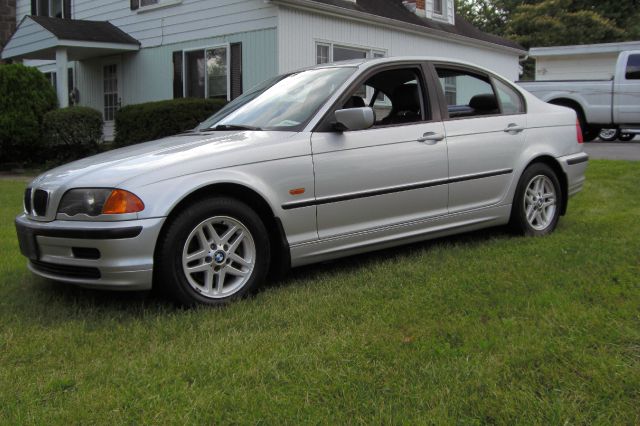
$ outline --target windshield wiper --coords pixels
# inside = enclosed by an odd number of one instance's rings
[[[247,130],[258,131],[263,130],[259,127],[251,126],[247,125],[233,124],[219,124],[218,126],[199,130],[202,132],[216,131],[227,130]]]

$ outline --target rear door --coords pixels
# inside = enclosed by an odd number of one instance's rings
[[[449,173],[449,198],[448,207],[449,213],[453,213],[486,207],[497,204],[504,198],[513,179],[513,168],[523,148],[527,123],[524,102],[518,92],[505,83],[482,72],[462,67],[436,64],[437,73],[447,106],[442,115],[448,115],[444,122],[447,138]]]
[[[373,231],[386,227],[446,214],[448,195],[447,183],[448,167],[444,130],[436,100],[430,96],[435,90],[435,82],[427,83],[420,63],[378,69],[369,73],[347,92],[326,118],[331,119],[335,110],[352,107],[373,106],[376,113],[376,124],[368,130],[337,132],[328,127],[312,134],[312,146],[315,175],[318,231],[320,238],[329,238],[334,236]]]
[[[622,54],[618,63],[614,86],[614,122],[621,125],[630,124],[640,124],[640,52],[632,52],[627,54]]]

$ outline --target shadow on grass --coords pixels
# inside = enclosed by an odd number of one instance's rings
[[[18,310],[26,315],[36,309],[41,323],[47,323],[54,320],[75,319],[87,315],[95,320],[99,317],[117,317],[120,322],[148,316],[158,316],[174,313],[189,312],[190,310],[178,306],[157,291],[144,291],[124,292],[83,288],[78,286],[41,279],[36,279],[29,291],[35,291],[35,297],[22,299],[27,303],[24,310]],[[312,280],[329,271],[333,274],[353,272],[370,265],[386,261],[410,256],[415,253],[426,251],[438,246],[472,246],[485,243],[489,240],[499,238],[509,238],[513,236],[505,227],[496,227],[468,233],[400,246],[293,269],[282,279],[270,282],[262,288],[261,292],[294,285],[301,280]],[[33,303],[46,304],[43,309],[34,308]],[[51,311],[52,317],[46,314]]]

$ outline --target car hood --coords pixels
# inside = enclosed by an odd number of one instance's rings
[[[148,175],[147,183],[214,169],[282,158],[287,149],[279,149],[283,143],[291,140],[298,133],[275,131],[227,131],[204,133],[188,133],[117,149],[69,163],[46,172],[37,177],[30,186],[51,189],[66,187],[122,187],[125,182],[137,177]],[[297,146],[298,150],[310,151],[309,143],[302,143]]]

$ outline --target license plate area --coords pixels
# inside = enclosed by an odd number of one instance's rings
[[[16,225],[18,239],[20,250],[23,255],[31,260],[38,260],[39,254],[38,247],[35,234],[29,229],[19,225]]]

